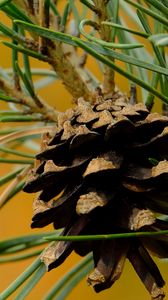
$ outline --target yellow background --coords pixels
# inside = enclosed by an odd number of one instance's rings
[[[112,288],[97,295],[90,286],[89,288],[84,280],[73,290],[67,298],[67,300],[84,300],[82,299],[96,300],[149,300],[150,296],[137,276],[129,262],[127,262],[120,280],[116,282]],[[48,227],[48,229],[31,230],[30,226],[32,214],[32,205],[33,195],[29,195],[21,192],[2,208],[0,215],[0,233],[1,239],[7,239],[16,236],[34,233],[37,232],[43,232],[53,227]],[[77,255],[72,254],[63,265],[45,275],[26,299],[31,300],[41,300],[43,297],[53,284],[57,282],[62,276],[68,270],[81,259]],[[66,91],[63,85],[58,81],[44,89],[40,90],[40,95],[57,109],[63,111],[71,105],[71,96]],[[28,259],[28,260],[16,263],[4,264],[0,266],[0,289],[1,291],[9,285],[34,259]],[[2,45],[0,45],[0,67],[11,67],[11,51]],[[168,273],[167,275],[168,266],[166,262],[157,261],[157,263],[165,280],[168,279]],[[128,92],[128,85],[124,79],[117,75],[116,78],[117,83],[123,90]],[[96,75],[100,72],[91,58],[88,62],[89,69],[94,71]],[[37,67],[47,67],[47,65],[32,59],[32,66]],[[8,166],[4,164],[1,164],[0,169],[0,176],[6,173]],[[14,299],[18,292],[12,295],[9,299]],[[168,296],[168,285],[167,283],[165,290]],[[0,101],[1,108],[5,109],[6,108]],[[101,81],[101,76],[99,73],[99,78]]]

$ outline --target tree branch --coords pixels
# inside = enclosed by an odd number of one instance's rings
[[[71,46],[62,44],[61,42],[50,41],[45,38],[45,43],[46,46],[44,50],[50,58],[50,63],[53,68],[56,72],[59,77],[62,81],[66,88],[76,101],[81,95],[85,100],[90,101],[94,101],[95,93],[95,82],[93,85],[93,79],[86,70],[83,65],[80,64],[80,58],[77,53],[75,48]],[[18,0],[14,0],[14,3],[18,5],[22,10],[27,11],[30,19],[36,24],[40,24],[41,10],[40,11],[40,19],[38,14],[34,15],[30,9],[28,9],[27,1],[25,0],[24,1]],[[50,22],[49,27],[54,29],[60,31],[61,29],[57,23],[57,29],[55,22],[53,22],[54,19],[50,13]],[[45,12],[43,6],[43,14]],[[37,37],[35,40],[37,41]],[[34,39],[34,34],[33,37]],[[44,37],[43,40],[44,42]]]

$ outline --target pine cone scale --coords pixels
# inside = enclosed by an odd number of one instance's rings
[[[93,286],[96,292],[100,292],[100,291],[105,289],[111,287],[113,284],[120,276],[124,267],[125,262],[127,254],[129,247],[128,243],[126,242],[119,243],[113,240],[111,241],[105,241],[101,243],[99,248],[95,249],[96,255],[95,264],[95,268],[93,272],[88,276],[87,280],[88,284]]]
[[[71,241],[62,241],[54,243],[54,245],[50,245],[42,254],[41,256],[41,260],[45,263],[48,269],[48,271],[54,268],[62,263],[66,258],[73,250],[73,246]],[[66,235],[78,235],[87,224],[89,221],[88,216],[83,216],[75,222],[71,227],[69,226],[65,229],[63,234]]]
[[[70,220],[76,205],[76,202],[79,196],[79,193],[82,187],[82,184],[78,183],[80,184],[71,187],[71,190],[65,189],[65,190],[61,197],[57,200],[52,202],[49,210],[47,204],[45,210],[43,205],[42,210],[40,209],[40,205],[38,205],[39,201],[39,198],[35,199],[34,204],[35,206],[37,202],[38,211],[37,209],[32,219],[32,228],[41,227],[43,227],[55,221],[56,218],[57,222],[57,229],[65,227],[68,222]]]
[[[158,276],[158,272],[156,276],[156,270],[154,273],[154,278],[149,267],[146,263],[143,256],[142,255],[137,249],[132,249],[129,253],[129,255],[128,256],[130,261],[138,275],[143,282],[147,289],[151,295],[153,300],[155,299],[158,300],[163,299],[165,295],[162,288],[164,284],[164,283],[163,279],[159,277],[159,281],[157,277]]]

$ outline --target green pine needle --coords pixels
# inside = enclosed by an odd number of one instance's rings
[[[14,255],[9,257],[9,255],[5,257],[3,256],[2,258],[0,255],[0,264],[5,263],[14,262],[22,260],[28,259],[35,256],[39,255],[42,251],[43,250],[34,250],[36,251],[31,251],[33,252],[18,255]]]
[[[32,160],[25,160],[13,159],[9,159],[0,157],[0,163],[16,164],[32,164],[35,162]]]
[[[39,267],[33,274],[29,280],[23,287],[16,297],[15,300],[24,300],[26,297],[32,290],[35,286],[40,280],[44,275],[46,272],[46,268],[44,264],[41,264]]]
[[[112,234],[94,235],[88,235],[70,236],[56,236],[54,235],[49,237],[45,237],[44,239],[50,241],[77,241],[102,240],[122,239],[125,238],[134,238],[152,236],[166,235],[168,234],[168,230],[161,230],[163,231],[151,232],[132,232],[118,233]]]
[[[24,28],[35,32],[41,36],[57,40],[73,45],[77,45],[83,49],[98,60],[102,62],[110,67],[115,71],[122,75],[128,79],[142,87],[148,91],[155,96],[156,96],[166,103],[168,103],[168,97],[164,95],[144,81],[140,79],[128,72],[121,68],[117,65],[104,56],[98,53],[94,50],[93,51],[92,43],[91,45],[87,43],[76,37],[73,37],[70,35],[59,32],[55,32],[55,31],[44,28],[43,28],[20,21],[17,20],[16,23]]]
[[[13,179],[24,169],[22,168],[20,169],[19,169],[13,172],[9,173],[6,175],[0,178],[0,186],[1,186]],[[1,241],[0,243],[1,245]]]
[[[23,189],[28,171],[34,163],[34,155],[28,153],[30,148],[33,154],[39,143],[32,138],[37,138],[46,131],[48,122],[52,122],[52,107],[44,100],[37,95],[37,90],[45,87],[57,79],[65,78],[57,67],[59,56],[64,62],[64,54],[74,69],[82,80],[83,87],[87,87],[92,99],[91,83],[93,90],[102,83],[87,68],[87,57],[92,57],[108,79],[112,78],[111,74],[118,73],[130,84],[137,85],[144,102],[150,110],[158,99],[164,102],[165,111],[168,104],[168,79],[167,54],[168,36],[167,32],[168,24],[168,0],[145,0],[141,1],[127,0],[113,0],[101,1],[109,16],[103,19],[102,14],[103,10],[99,10],[99,1],[85,0],[80,0],[79,7],[77,1],[69,0],[60,8],[56,1],[51,0],[37,1],[24,1],[0,0],[0,10],[5,13],[9,21],[8,26],[0,22],[1,45],[7,47],[11,53],[12,61],[10,69],[0,68],[0,100],[4,107],[0,112],[0,120],[2,127],[0,132],[1,142],[5,146],[0,146],[0,163],[3,168],[5,164],[10,167],[10,172],[0,178],[0,187],[9,183],[1,197],[3,206]],[[166,240],[168,236],[168,230],[152,231],[145,231],[135,231],[97,235],[62,236],[60,231],[55,230],[51,232],[15,237],[0,241],[0,263],[16,262],[40,255],[45,244],[51,241],[77,242],[90,241],[98,241],[118,239],[137,239],[160,236]],[[18,289],[15,299],[20,300],[25,299],[47,271],[39,256],[22,274],[1,293],[0,300],[9,299]],[[92,255],[88,255],[53,285],[50,291],[44,296],[44,300],[64,300],[81,279],[93,268],[93,260]],[[167,209],[167,203],[159,199],[152,202],[158,209],[166,215]],[[148,159],[149,166],[156,166],[159,162],[152,155]],[[33,68],[34,59],[41,61],[43,68]],[[16,151],[18,145],[24,146],[25,151]],[[17,122],[26,122],[23,127],[16,127]],[[74,54],[80,55],[73,64]],[[49,132],[53,132],[53,126],[48,126]],[[50,66],[43,67],[43,63],[49,63]],[[26,97],[30,102],[24,103]],[[54,123],[57,119],[57,111],[55,116]],[[106,70],[111,71],[106,75]],[[59,94],[56,88],[56,96]],[[56,101],[53,107],[57,107]],[[90,31],[86,30],[89,25]],[[64,82],[66,87],[66,76]],[[34,122],[32,126],[30,122]],[[41,126],[41,130],[37,126]]]
[[[7,148],[0,146],[0,152],[8,153],[11,154],[15,154],[13,155],[29,158],[35,158],[35,155],[26,153],[21,151],[19,151],[12,149]]]
[[[66,298],[69,293],[84,276],[90,271],[93,266],[92,260],[92,256],[93,255],[89,254],[80,262],[68,272],[57,282],[44,298],[44,300],[52,300],[53,298],[59,300],[67,299]]]
[[[4,8],[2,7],[4,6],[12,1],[13,0],[0,0],[0,9]]]
[[[136,2],[136,3],[130,0],[123,0],[125,1],[138,9],[150,16],[154,18],[153,19],[157,20],[161,23],[168,27],[168,20],[161,15],[156,12],[152,11],[154,10],[149,9],[144,6],[143,6]]]
[[[21,275],[4,291],[1,293],[0,298],[1,300],[5,300],[6,299],[14,292],[36,271],[41,265],[42,264],[40,258],[38,257]]]
[[[15,247],[20,247],[20,250],[24,250],[27,245],[29,249],[29,246],[32,245],[33,247],[39,245],[40,243],[38,242],[42,242],[44,245],[44,241],[45,242],[43,238],[47,236],[53,235],[55,231],[51,232],[44,233],[46,232],[41,233],[31,234],[23,236],[16,237],[6,240],[4,240],[0,241],[0,252],[1,254],[5,252],[10,253],[11,253],[11,250]],[[58,234],[61,231],[57,231]]]

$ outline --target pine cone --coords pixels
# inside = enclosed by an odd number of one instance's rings
[[[39,164],[24,187],[24,191],[29,193],[40,192],[34,202],[34,215],[32,221],[32,228],[45,226],[53,222],[55,229],[64,228],[62,235],[78,235],[105,234],[129,232],[168,230],[168,221],[157,218],[155,213],[168,215],[167,189],[168,175],[168,118],[155,113],[150,113],[143,104],[130,105],[121,96],[91,105],[83,99],[79,99],[77,108],[60,114],[56,131],[52,136],[48,137],[45,148],[37,157]],[[130,261],[138,275],[148,290],[153,299],[164,299],[164,293],[162,289],[164,281],[149,252],[161,258],[168,258],[168,240],[166,236],[139,237],[132,239],[76,242],[64,241],[56,242],[47,248],[41,257],[49,271],[62,263],[73,250],[82,257],[92,251],[95,268],[86,281],[93,286],[96,292],[109,288],[121,275],[127,257]]]

